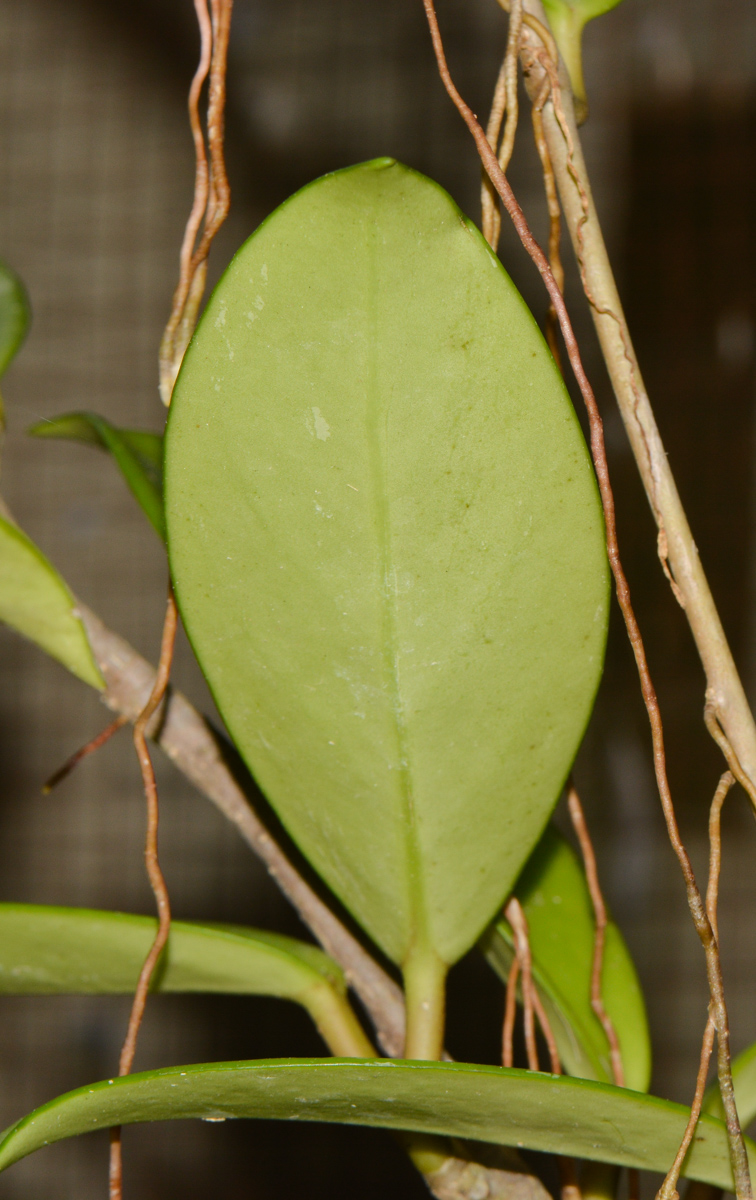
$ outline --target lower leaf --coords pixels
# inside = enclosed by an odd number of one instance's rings
[[[313,1059],[194,1064],[104,1081],[71,1092],[42,1106],[10,1128],[0,1140],[0,1171],[46,1144],[97,1129],[138,1122],[182,1118],[213,1120],[253,1118],[324,1121],[443,1135],[513,1146],[661,1172],[667,1171],[680,1142],[689,1113],[685,1107],[645,1094],[585,1080],[472,1064]],[[725,1126],[707,1115],[700,1120],[683,1175],[730,1191],[733,1187]],[[752,1169],[756,1169],[756,1145],[747,1140]]]

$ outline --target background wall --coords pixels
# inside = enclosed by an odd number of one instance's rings
[[[166,580],[162,549],[105,457],[83,448],[26,439],[31,422],[71,409],[92,408],[123,424],[159,429],[164,415],[157,393],[156,350],[169,307],[193,174],[184,98],[198,52],[190,0],[6,0],[0,8],[0,253],[26,280],[34,310],[34,329],[3,387],[9,419],[1,482],[8,505],[85,601],[147,656],[157,655]],[[756,10],[749,0],[626,0],[586,32],[586,60],[591,116],[585,130],[586,152],[652,399],[723,619],[750,689],[756,690],[753,524],[754,347]],[[421,5],[403,0],[236,0],[231,47],[228,151],[234,206],[211,259],[214,278],[265,214],[310,177],[352,162],[389,153],[438,178],[472,216],[478,216],[478,166],[473,147],[437,79]],[[38,790],[50,771],[107,722],[97,698],[32,647],[0,627],[0,899],[153,911],[142,868],[143,804],[138,770],[125,732],[47,798]],[[707,999],[702,960],[655,798],[646,727],[625,635],[615,619],[604,683],[577,772],[598,845],[604,887],[635,955],[650,1001],[658,1093],[686,1101],[690,1097]],[[125,1131],[127,1196],[197,1198],[220,1186],[225,1197],[332,1196],[424,1195],[424,1189],[387,1136],[362,1131],[246,1122],[223,1126],[176,1123]],[[573,274],[567,288],[605,418],[619,509],[622,550],[661,696],[669,742],[672,783],[689,846],[704,869],[706,812],[720,766],[700,720],[704,684],[685,624],[654,558],[654,530]],[[0,1122],[4,1125],[58,1092],[114,1072],[129,1005],[122,999],[2,998],[0,1005]],[[177,916],[243,921],[301,933],[289,909],[231,828],[165,764],[160,762],[161,856]],[[161,997],[150,1000],[136,1068],[183,1061],[319,1053],[319,1040],[300,1013],[272,1001]],[[754,1005],[756,838],[742,795],[728,802],[721,924],[735,1049],[756,1039]],[[456,80],[476,111],[485,113],[507,33],[495,0],[440,0],[439,11]],[[43,1151],[0,1177],[0,1197],[45,1196],[81,1200],[105,1194],[107,1145],[95,1135]],[[450,1047],[457,1056],[495,1061],[502,994],[473,956],[452,978]],[[545,233],[543,203],[525,118],[510,175],[540,237]],[[546,310],[540,285],[505,224],[501,258],[540,318]],[[179,644],[175,681],[209,712],[211,705],[184,641]]]

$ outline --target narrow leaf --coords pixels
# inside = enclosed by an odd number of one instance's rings
[[[389,1060],[278,1060],[187,1065],[110,1080],[75,1090],[39,1108],[7,1131],[0,1143],[0,1170],[46,1144],[96,1129],[142,1121],[197,1117],[212,1120],[246,1117],[319,1121],[371,1126],[472,1139],[663,1172],[669,1167],[684,1132],[688,1110],[677,1104],[605,1084],[486,1066],[440,1063],[401,1063]],[[733,1186],[724,1124],[712,1117],[703,1117],[682,1174],[730,1191]],[[756,1146],[748,1141],[753,1170],[756,1166]]]
[[[5,903],[0,904],[0,994],[132,993],[144,959],[155,936],[155,918],[102,910]],[[314,983],[326,981],[343,994],[346,987],[338,965],[316,947],[288,937],[239,926],[173,921],[168,947],[154,978],[154,990],[165,992],[212,992],[277,995],[295,999]]]
[[[0,516],[0,619],[33,641],[85,682],[99,689],[105,686],[95,662],[82,624],[75,611],[75,602],[64,581],[37,547],[17,526]]]
[[[734,1059],[732,1063],[732,1075],[737,1108],[741,1123],[745,1130],[756,1118],[756,1042]],[[718,1082],[716,1078],[706,1092],[703,1105],[703,1111],[723,1119],[723,1110]]]
[[[168,945],[153,979],[153,991],[270,995],[296,1001],[307,1009],[329,1044],[343,1045],[339,1038],[359,1031],[354,1015],[345,998],[346,989],[341,969],[317,947],[283,936],[238,926],[173,921]],[[153,918],[106,911],[17,904],[0,904],[0,994],[89,994],[132,993],[157,927]]]
[[[449,964],[469,947],[499,907],[542,831],[582,736],[601,670],[607,611],[607,571],[601,511],[587,450],[563,383],[530,312],[478,231],[437,184],[385,158],[321,178],[281,206],[240,250],[212,297],[183,363],[170,410],[166,447],[166,511],[172,569],[185,625],[226,723],[252,771],[304,853],[377,943],[398,963],[426,951]]]
[[[162,435],[150,432],[117,428],[104,418],[92,413],[76,412],[40,422],[29,428],[29,434],[36,437],[72,440],[100,447],[111,454],[131,491],[160,537],[165,539],[165,524],[162,493]]]
[[[514,889],[528,920],[535,981],[555,1035],[564,1068],[573,1075],[605,1081],[612,1081],[607,1038],[591,1007],[590,994],[595,924],[591,902],[582,866],[561,833],[552,824],[546,831]],[[611,921],[606,932],[603,971],[603,1000],[619,1038],[627,1087],[640,1091],[649,1088],[651,1065],[650,1041],[644,1002],[635,968],[619,929]],[[480,944],[493,969],[506,981],[513,957],[513,935],[508,923],[502,919],[487,931]]]
[[[26,334],[30,320],[30,312],[26,291],[19,277],[5,263],[0,263],[0,376],[5,372],[20,346]]]

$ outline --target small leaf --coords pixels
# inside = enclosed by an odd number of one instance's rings
[[[554,826],[550,824],[514,889],[528,920],[534,979],[554,1032],[564,1067],[572,1075],[604,1081],[612,1081],[606,1036],[590,1004],[590,993],[595,925],[592,906],[583,870],[570,846]],[[603,971],[603,995],[605,1007],[615,1026],[621,1050],[627,1087],[646,1091],[650,1082],[651,1050],[644,1001],[633,963],[618,927],[611,921],[606,932]],[[487,931],[480,945],[493,968],[505,981],[513,958],[513,935],[508,923],[502,919]]]
[[[607,12],[615,7],[621,0],[543,0],[548,20],[561,55],[567,68],[576,103],[575,107],[578,124],[587,117],[587,103],[582,64],[582,35],[585,24],[590,20]]]
[[[747,1128],[756,1118],[756,1042],[734,1059],[732,1063],[732,1074],[737,1108],[742,1127]],[[703,1104],[703,1111],[723,1119],[723,1110],[718,1083],[715,1079],[706,1091]]]
[[[213,1120],[245,1117],[321,1121],[437,1134],[566,1155],[660,1172],[667,1170],[678,1148],[690,1110],[683,1106],[611,1085],[495,1067],[464,1064],[315,1059],[196,1064],[153,1071],[85,1086],[42,1106],[8,1130],[0,1143],[0,1170],[46,1144],[96,1129],[142,1121],[192,1117]],[[725,1127],[721,1121],[703,1116],[682,1174],[730,1191],[733,1187]],[[752,1169],[756,1168],[756,1146],[748,1140]]]
[[[97,446],[109,452],[119,468],[127,484],[161,539],[165,539],[165,524],[162,491],[162,463],[163,435],[150,432],[117,428],[104,418],[92,413],[76,412],[39,422],[29,429],[29,434],[36,437],[72,440]]]
[[[173,921],[168,945],[153,980],[153,991],[270,995],[302,1003],[327,1039],[346,1024],[351,1034],[357,1020],[345,1000],[346,987],[341,969],[317,947],[280,935],[237,926]],[[156,930],[156,919],[108,911],[5,903],[0,905],[0,994],[89,994],[132,993]]]
[[[0,619],[34,642],[85,682],[99,689],[105,686],[95,662],[82,624],[76,613],[75,602],[64,581],[37,547],[17,526],[0,516]]]
[[[471,945],[495,913],[541,833],[582,737],[601,671],[607,613],[608,581],[602,516],[590,460],[568,393],[530,312],[480,234],[437,183],[385,158],[328,175],[279,207],[238,252],[205,311],[176,381],[166,437],[166,510],[172,571],[186,629],[232,736],[270,801],[307,857],[382,949],[406,970],[409,957],[452,963]]]
[[[20,279],[7,265],[0,263],[0,376],[5,372],[20,346],[26,334],[30,320],[30,311],[26,291]]]

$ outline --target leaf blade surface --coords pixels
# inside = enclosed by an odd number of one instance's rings
[[[0,1170],[47,1143],[111,1125],[150,1120],[198,1117],[212,1120],[247,1117],[324,1121],[424,1132],[529,1148],[657,1171],[666,1171],[684,1132],[688,1109],[667,1101],[608,1085],[517,1070],[462,1064],[343,1060],[280,1060],[188,1065],[102,1082],[73,1091],[36,1110],[6,1132],[0,1144]],[[723,1123],[704,1116],[682,1174],[729,1190],[733,1184]],[[753,1164],[756,1147],[747,1143]]]
[[[587,451],[566,391],[534,321],[498,261],[442,188],[390,160],[380,160],[317,180],[278,209],[241,249],[213,296],[185,358],[173,397],[166,440],[166,509],[172,570],[185,626],[234,740],[283,822],[318,871],[381,947],[398,963],[421,944],[450,964],[469,947],[500,903],[541,831],[582,735],[600,673],[607,606],[607,575],[600,508]]]

